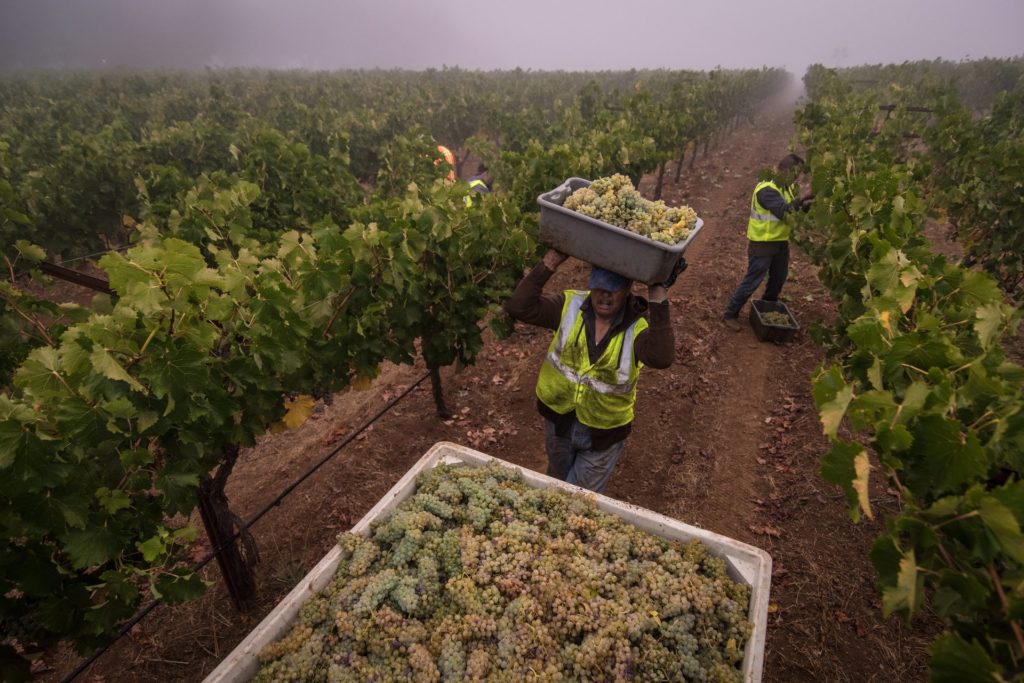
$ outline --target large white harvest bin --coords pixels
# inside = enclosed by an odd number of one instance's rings
[[[602,495],[592,493],[553,478],[453,443],[437,442],[353,528],[351,532],[368,535],[371,522],[385,516],[415,492],[416,479],[420,473],[441,463],[480,467],[492,461],[521,471],[527,485],[536,488],[557,488],[593,496],[601,510],[618,516],[645,531],[663,538],[683,541],[697,539],[706,545],[712,555],[725,559],[731,578],[751,586],[751,598],[748,619],[753,623],[753,631],[747,643],[743,665],[744,683],[759,683],[762,674],[771,571],[771,558],[765,551],[732,539]],[[341,548],[336,545],[220,664],[206,679],[204,683],[231,683],[247,681],[259,670],[258,655],[264,646],[286,635],[303,602],[330,584],[340,561]]]

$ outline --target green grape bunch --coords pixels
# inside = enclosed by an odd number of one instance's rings
[[[696,212],[690,206],[669,207],[662,200],[650,201],[641,196],[627,176],[620,174],[615,174],[609,177],[598,178],[587,187],[578,188],[565,200],[563,207],[609,224],[617,226],[664,244],[673,245],[685,240],[689,237],[697,221]]]
[[[761,317],[766,324],[775,326],[790,327],[791,324],[789,316],[783,312],[770,311],[768,312],[761,313]]]
[[[601,680],[741,682],[745,646],[753,628],[747,620],[751,587],[730,579],[724,560],[710,555],[702,543],[669,541],[643,532],[620,518],[599,510],[592,499],[555,490],[529,488],[517,471],[494,463],[480,468],[441,465],[419,476],[416,493],[389,515],[371,526],[369,538],[345,533],[339,539],[343,558],[328,588],[306,601],[291,632],[263,649],[256,681],[268,682]]]

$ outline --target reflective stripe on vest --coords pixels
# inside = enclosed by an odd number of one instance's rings
[[[780,193],[784,200],[788,203],[793,201],[793,192],[789,189],[782,189],[773,181],[762,181],[756,186],[751,200],[751,207],[747,233],[748,238],[752,241],[776,241],[789,240],[790,228],[787,222],[781,220],[760,204],[757,199],[757,193],[768,186]]]
[[[477,179],[469,180],[469,186],[473,192],[483,192],[487,193],[491,191],[483,180]],[[466,207],[471,207],[473,204],[473,200],[471,195],[467,195],[464,199]],[[481,189],[475,189],[477,188],[483,188]]]
[[[577,295],[572,297],[570,304],[566,309],[559,327],[559,333],[555,346],[548,353],[547,359],[571,382],[585,384],[602,394],[625,394],[632,388],[629,381],[632,362],[632,343],[635,336],[636,321],[626,331],[616,375],[617,384],[611,385],[591,377],[581,376],[573,369],[563,364],[561,357],[585,298]]]
[[[623,332],[616,333],[596,363],[590,365],[581,308],[589,292],[565,291],[566,301],[559,327],[553,338],[539,376],[536,391],[538,398],[555,411],[564,414],[574,410],[580,423],[596,428],[609,429],[632,422],[636,385],[642,363],[634,362],[633,345],[636,335],[648,328],[647,320],[638,318]],[[583,365],[577,367],[566,361],[566,350],[571,347],[572,351],[568,356]]]

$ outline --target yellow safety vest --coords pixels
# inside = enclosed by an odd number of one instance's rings
[[[782,189],[773,180],[759,182],[754,191],[751,202],[750,218],[748,222],[747,235],[749,240],[762,242],[767,241],[783,241],[789,239],[790,227],[788,223],[778,218],[768,210],[761,206],[757,199],[757,192],[766,187],[770,187],[779,192],[787,203],[794,201],[792,189]]]
[[[628,424],[633,421],[637,381],[642,363],[634,359],[633,344],[635,337],[650,326],[644,318],[639,318],[626,329],[615,334],[596,363],[590,362],[581,308],[589,293],[585,291],[567,290],[560,325],[553,338],[541,368],[536,387],[536,395],[545,405],[561,415],[574,411],[579,422],[592,428],[611,429]]]
[[[471,193],[465,197],[465,205],[470,208],[473,204],[472,193],[478,191],[474,189],[478,187],[483,187],[482,192],[490,192],[490,191],[485,182],[479,179],[474,179],[468,182],[471,190]]]

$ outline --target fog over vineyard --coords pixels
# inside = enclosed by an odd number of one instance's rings
[[[477,681],[592,681],[1024,683],[1024,0],[624,0],[485,2],[442,0],[0,0],[0,681],[14,683]]]
[[[514,3],[421,2],[414,0],[339,2],[327,0],[130,0],[4,0],[0,5],[0,68],[133,66],[147,68],[260,67],[320,69],[394,67],[417,69],[455,65],[472,69],[523,69],[738,68],[772,64],[800,74],[810,62],[834,66],[940,58],[1010,57],[1024,51],[1019,29],[1024,25],[1024,4],[1016,0],[980,0],[969,3],[952,0],[865,0],[857,3],[784,0],[767,5],[731,0],[701,3],[666,0],[592,0],[586,3],[551,3],[532,0]]]

